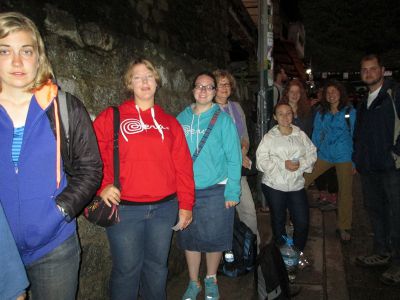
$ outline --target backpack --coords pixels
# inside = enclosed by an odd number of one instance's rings
[[[220,273],[229,277],[237,277],[245,274],[255,269],[257,250],[257,237],[246,224],[240,221],[237,215],[235,215],[234,224],[232,246],[232,250],[234,258],[232,262],[227,262],[224,257],[223,261],[219,268]]]
[[[275,243],[271,242],[262,248],[257,259],[258,271],[257,273],[258,277],[257,281],[258,287],[258,295],[267,300],[289,300],[290,298],[289,283],[288,274],[280,252]]]

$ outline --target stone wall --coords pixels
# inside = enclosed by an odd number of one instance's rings
[[[59,84],[63,89],[76,95],[82,100],[93,117],[108,106],[120,103],[127,96],[122,86],[121,77],[128,62],[135,57],[146,57],[156,65],[162,77],[162,87],[157,91],[156,102],[172,114],[176,114],[191,102],[190,84],[195,74],[204,69],[212,70],[218,67],[228,67],[230,47],[228,37],[227,7],[228,0],[169,0],[83,1],[67,0],[53,1],[25,0],[5,0],[0,2],[0,11],[18,11],[24,13],[35,21],[44,37],[49,58],[52,64]],[[108,290],[107,286],[111,265],[109,249],[104,229],[92,225],[80,216],[78,221],[82,250],[82,261],[78,299],[107,299]],[[183,254],[177,250],[173,241],[170,258],[170,277],[186,268]],[[248,95],[245,80],[240,80],[242,95]]]

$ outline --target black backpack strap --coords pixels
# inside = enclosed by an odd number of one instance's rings
[[[68,102],[70,101],[71,94],[64,92],[59,89],[56,100],[58,104],[59,110],[59,114],[61,122],[61,128],[60,132],[61,138],[61,154],[63,162],[64,170],[69,176],[73,176],[74,170],[70,156],[70,128],[69,124],[70,119],[69,114],[69,106]]]
[[[66,140],[67,144],[69,144],[69,117],[68,110],[67,97],[67,93],[66,93],[59,89],[58,92],[58,102],[59,104],[61,121],[64,128]]]
[[[118,107],[112,106],[113,110],[113,153],[114,175],[114,186],[120,189],[120,180],[119,176],[120,172],[119,151],[119,137],[120,117],[120,113]]]

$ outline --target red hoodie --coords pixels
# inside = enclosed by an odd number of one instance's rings
[[[167,114],[157,105],[145,111],[136,106],[133,100],[128,100],[119,106],[120,116],[119,148],[120,164],[121,199],[128,201],[145,203],[158,201],[169,195],[177,193],[180,209],[192,210],[194,202],[194,185],[192,160],[182,128],[175,117]],[[113,108],[107,108],[94,120],[94,127],[98,142],[101,155],[104,165],[104,176],[98,194],[108,185],[113,183]]]

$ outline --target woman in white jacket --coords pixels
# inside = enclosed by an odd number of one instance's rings
[[[282,236],[286,234],[285,228],[286,218],[286,211],[288,210],[294,227],[293,238],[295,247],[300,251],[303,251],[307,240],[309,223],[309,214],[307,197],[304,187],[303,172],[311,173],[314,164],[317,158],[316,148],[306,134],[296,126],[292,125],[293,115],[292,108],[287,104],[280,103],[274,107],[274,118],[278,124],[273,127],[263,138],[256,152],[257,169],[263,173],[262,184],[262,189],[265,196],[268,201],[271,213],[271,224],[275,240],[280,244],[282,243]]]

